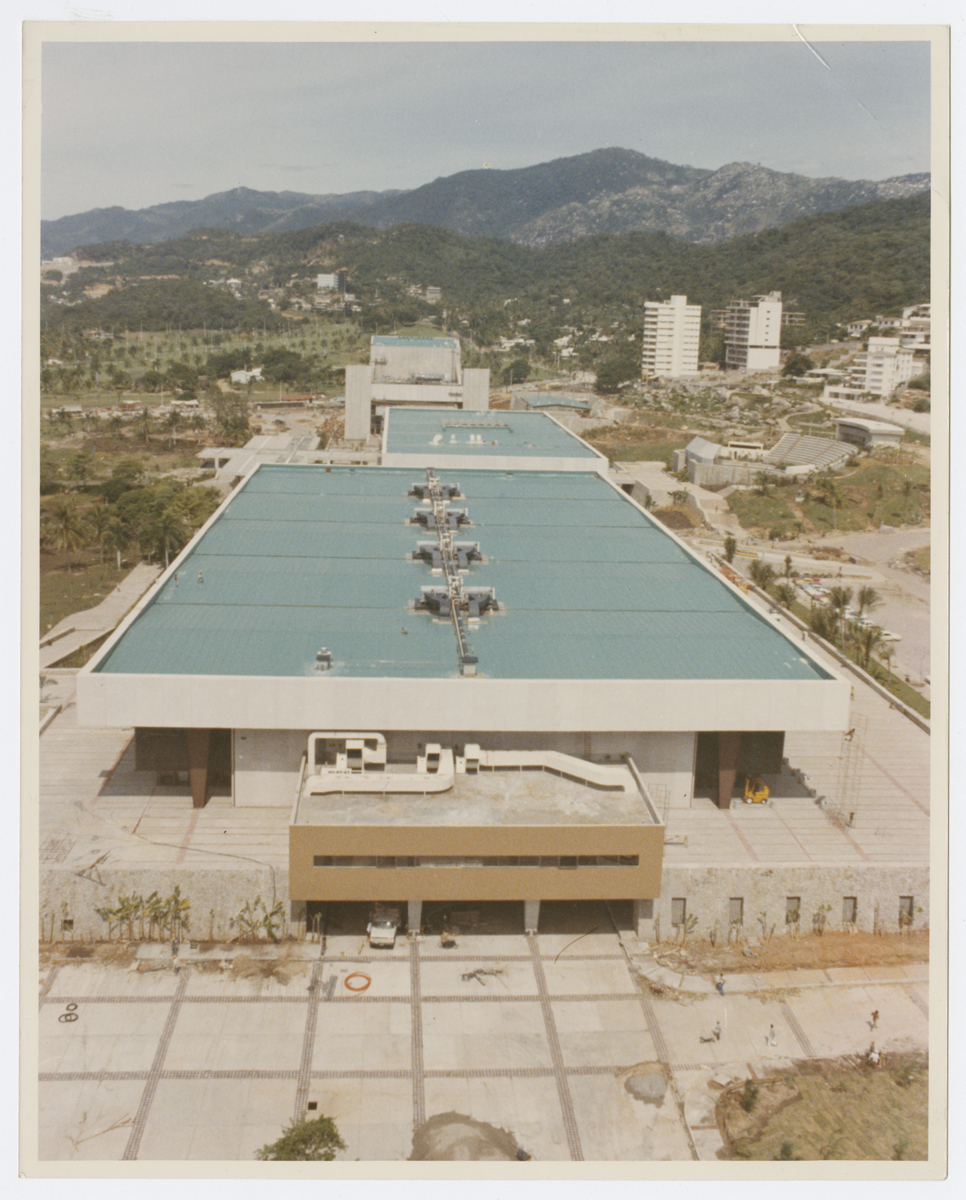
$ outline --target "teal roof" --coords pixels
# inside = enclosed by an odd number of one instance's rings
[[[332,676],[440,678],[458,674],[456,637],[451,623],[411,608],[423,585],[443,582],[410,553],[434,535],[408,521],[421,503],[407,492],[426,475],[416,470],[263,464],[236,493],[204,534],[198,537],[95,670],[109,673],[260,676],[314,676],[317,651],[325,645],[333,654]],[[469,626],[471,645],[484,677],[511,679],[710,679],[815,680],[830,677],[617,489],[593,473],[462,470],[449,478],[441,468],[440,480],[461,485],[452,507],[467,508],[472,524],[461,527],[456,540],[479,542],[484,561],[472,563],[464,583],[494,588],[500,610]]]
[[[459,344],[458,339],[450,337],[412,337],[385,335],[374,335],[371,339],[371,345],[390,345],[429,348],[439,348],[444,347],[457,348]]]
[[[499,410],[479,412],[455,409],[389,407],[386,411],[386,452],[391,454],[414,453],[437,456],[479,454],[483,467],[487,456],[530,458],[585,458],[590,462],[603,460],[589,446],[544,414]]]

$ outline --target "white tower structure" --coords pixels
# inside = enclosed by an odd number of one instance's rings
[[[655,376],[671,378],[698,373],[701,307],[697,305],[688,305],[686,295],[673,295],[669,301],[646,301],[643,338],[642,372],[644,379]]]
[[[732,300],[725,312],[726,369],[752,372],[774,370],[780,366],[780,335],[782,320],[782,295],[778,291],[754,297],[753,301]]]

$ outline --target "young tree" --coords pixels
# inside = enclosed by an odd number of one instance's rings
[[[322,1115],[314,1118],[302,1117],[291,1122],[276,1141],[263,1146],[255,1152],[255,1158],[262,1161],[333,1161],[337,1151],[347,1149],[333,1120]]]
[[[774,567],[770,564],[761,559],[757,559],[752,562],[749,571],[750,577],[755,585],[767,593],[776,576]]]
[[[729,563],[732,563],[737,549],[737,541],[730,533],[725,537],[723,551],[725,560]]]
[[[815,366],[814,361],[808,356],[800,352],[791,354],[784,367],[782,373],[783,377],[795,377],[804,375]]]
[[[786,609],[790,609],[795,599],[795,591],[793,586],[789,583],[785,582],[777,586],[774,594],[779,603]]]

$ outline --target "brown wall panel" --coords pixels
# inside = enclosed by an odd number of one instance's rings
[[[290,826],[290,898],[294,900],[487,899],[536,899],[653,898],[659,897],[664,840],[664,826],[596,827],[572,826],[498,828],[486,827],[441,828],[333,827]],[[314,856],[459,856],[463,857],[589,855],[639,855],[639,867],[422,867],[418,868],[314,867]]]

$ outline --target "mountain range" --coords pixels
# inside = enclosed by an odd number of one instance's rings
[[[292,192],[266,192],[240,187],[199,200],[165,203],[134,211],[115,206],[41,222],[41,250],[44,258],[65,254],[82,245],[121,240],[153,244],[199,229],[222,229],[244,234],[294,231],[344,219],[380,229],[415,223],[440,227],[463,235],[494,237],[538,247],[599,233],[662,232],[691,243],[708,244],[780,226],[803,217],[830,212],[875,200],[903,198],[930,190],[930,174],[920,173],[879,181],[851,181],[839,178],[814,179],[745,163],[732,163],[715,170],[680,166],[625,149],[608,148],[515,170],[479,169],[442,177],[412,190],[315,195]]]

